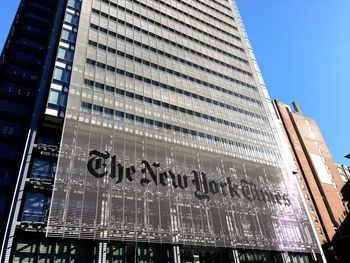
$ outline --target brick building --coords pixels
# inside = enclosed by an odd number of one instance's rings
[[[334,242],[339,243],[343,242],[350,232],[347,225],[348,217],[348,190],[349,167],[342,165],[335,164],[315,120],[303,115],[298,105],[293,101],[294,112],[288,106],[281,102],[275,100],[274,105],[289,142],[289,146],[292,153],[296,168],[293,172],[298,178],[299,184],[311,218],[317,233],[319,240],[323,246],[324,250],[333,249]]]

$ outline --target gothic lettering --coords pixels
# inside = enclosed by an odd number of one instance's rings
[[[202,175],[202,181],[199,174],[197,171],[193,170],[192,173],[194,177],[194,178],[192,181],[196,188],[195,192],[195,196],[200,200],[207,199],[205,200],[210,200],[210,198],[208,194],[208,186],[205,184],[207,183],[206,176],[203,172]]]
[[[144,164],[144,168],[141,169],[141,171],[144,176],[145,177],[141,178],[140,182],[142,186],[146,186],[145,185],[150,183],[152,181],[147,178],[147,172],[149,173],[152,179],[156,186],[157,184],[158,186],[158,182],[156,173],[152,168],[148,161],[144,160],[143,159],[142,164]],[[155,163],[155,161],[152,165],[153,167],[157,168],[161,165],[159,163]]]
[[[282,198],[282,196],[278,193],[277,193],[274,195],[277,202],[277,203],[282,204],[281,200]]]
[[[164,186],[168,185],[170,183],[167,172],[162,172],[162,174],[161,172],[159,176],[160,178],[160,184]]]
[[[93,156],[93,157],[89,159],[87,166],[88,171],[95,177],[97,178],[101,178],[105,176],[108,172],[106,168],[106,160],[109,159],[110,155],[106,150],[105,154],[95,150],[93,150],[89,152],[89,157]]]
[[[283,197],[282,195],[284,202],[285,200],[285,205],[288,206],[292,205],[291,204],[291,203],[290,199],[289,199],[287,194],[283,194]]]
[[[211,193],[215,195],[216,194],[219,192],[219,186],[217,182],[213,180],[209,182],[209,188]]]
[[[227,183],[224,182],[220,182],[220,185],[222,193],[224,196],[227,196],[228,194],[226,190]]]
[[[235,184],[232,183],[230,178],[228,177],[226,178],[229,189],[229,190],[231,197],[238,197],[239,199],[240,195],[238,191],[238,186],[239,185]]]
[[[243,179],[241,181],[240,179],[242,189],[242,193],[246,199],[250,201],[254,201],[254,197],[251,190],[251,186],[249,182],[247,180]]]
[[[114,179],[115,178],[117,178],[115,183],[117,184],[122,182],[123,178],[123,167],[120,163],[116,164],[116,156],[112,156],[111,160],[111,172],[110,177]]]
[[[209,201],[211,195],[217,195],[220,191],[223,196],[230,196],[233,198],[241,198],[241,194],[246,199],[252,202],[256,200],[266,203],[271,203],[281,205],[290,206],[291,202],[287,194],[277,192],[273,193],[271,191],[260,188],[257,185],[250,181],[245,179],[241,179],[239,184],[232,182],[230,177],[227,177],[225,181],[218,182],[214,180],[208,181],[206,173],[202,171],[200,172],[193,170],[192,173],[193,177],[192,182],[195,189],[194,196],[200,200],[205,200]],[[91,175],[97,178],[102,178],[108,174],[107,164],[107,160],[111,158],[110,167],[110,172],[109,176],[118,184],[122,182],[124,178],[131,182],[135,180],[137,171],[134,165],[125,168],[121,163],[117,163],[117,158],[114,154],[112,158],[108,152],[101,152],[94,150],[89,152],[90,158],[87,164],[87,168]],[[141,185],[145,186],[153,181],[155,185],[159,184],[164,187],[171,184],[174,189],[179,189],[183,190],[187,188],[189,176],[174,173],[171,169],[158,173],[158,169],[161,163],[155,162],[151,164],[146,160],[142,160],[143,167],[140,171],[143,176],[140,180]]]

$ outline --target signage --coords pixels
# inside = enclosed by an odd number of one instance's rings
[[[280,167],[248,160],[192,147],[172,142],[165,142],[163,138],[153,138],[150,134],[136,135],[135,129],[122,132],[106,127],[100,127],[96,124],[79,122],[67,118],[60,152],[47,231],[47,235],[54,237],[178,244],[287,251],[306,251],[317,250],[317,245],[299,193],[293,178]]]
[[[151,163],[146,160],[141,160],[143,167],[139,172],[142,174],[140,181],[141,186],[145,186],[152,182],[156,185],[160,184],[164,187],[170,185],[175,188],[184,189],[188,187],[191,181],[195,189],[194,196],[200,200],[204,199],[210,201],[210,195],[221,194],[226,197],[237,198],[243,197],[249,201],[269,202],[273,204],[290,206],[291,202],[287,194],[276,192],[272,192],[259,187],[253,182],[248,180],[242,179],[238,183],[232,182],[231,178],[227,177],[224,181],[218,182],[214,180],[209,181],[205,172],[193,170],[192,173],[193,179],[188,175],[175,174],[172,170],[160,170],[160,163],[156,162]],[[116,161],[116,156],[111,156],[109,152],[100,152],[96,150],[92,150],[89,154],[91,157],[87,164],[87,168],[90,174],[98,179],[108,175],[111,179],[115,179],[115,183],[119,184],[125,179],[131,182],[135,180],[136,169],[134,165],[127,167]],[[106,168],[106,161],[110,159],[110,174]]]

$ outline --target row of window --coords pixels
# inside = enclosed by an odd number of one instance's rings
[[[71,75],[71,64],[73,60],[74,54],[74,47],[71,45],[75,43],[77,36],[77,26],[79,22],[79,10],[81,6],[81,1],[77,0],[69,0],[67,4],[67,8],[65,13],[64,24],[63,28],[61,32],[61,39],[72,44],[68,44],[60,45],[57,50],[56,58],[57,62],[55,63],[60,63],[62,65],[59,67],[55,67],[53,74],[53,82],[57,82],[61,84],[66,85],[69,83]],[[66,106],[67,94],[66,90],[57,90],[51,88],[48,99],[48,107],[56,109],[64,108]],[[63,61],[64,63],[59,62]]]
[[[234,18],[231,16],[225,13],[220,10],[216,9],[215,11],[219,12],[230,20],[232,21],[228,22],[218,19],[218,17],[210,14],[211,13],[207,12],[195,7],[196,6],[191,5],[186,1],[180,0],[176,0],[179,2],[183,4],[183,5],[193,9],[200,13],[218,21],[236,30],[238,29],[233,25],[234,21]],[[168,4],[165,3],[160,0],[155,0],[158,2],[164,5],[168,8],[170,8],[186,15],[188,15],[188,14],[172,5]],[[210,24],[206,22],[202,20],[201,19],[202,23],[208,24]],[[202,2],[200,2],[204,5],[207,5]],[[213,7],[209,6],[207,7],[211,8]]]
[[[47,193],[39,192],[26,192],[21,219],[23,221],[46,222],[49,210],[50,198]],[[32,178],[39,179],[52,180],[55,172],[56,164],[50,160],[34,157],[32,161],[30,176]],[[70,78],[70,70],[55,67],[53,75],[53,79],[62,82],[68,83]],[[63,106],[65,105],[65,98],[62,97],[59,91],[50,89],[48,103]],[[70,30],[64,27],[61,32],[61,40],[64,40],[68,42],[74,42],[76,39],[76,30]],[[57,57],[62,60],[72,61],[73,57],[73,53],[71,50],[60,47],[58,50]],[[71,23],[77,25],[78,23],[76,16],[66,12],[65,18],[65,22]],[[75,0],[68,0],[67,6],[74,8],[80,8],[82,2]]]
[[[45,49],[46,48],[42,45],[43,44],[37,41],[34,41],[25,37],[21,37],[19,36],[14,39],[15,43],[22,46],[23,47],[28,48],[28,46],[33,53],[34,49],[36,51],[43,52]]]
[[[275,255],[271,254],[268,252],[252,250],[253,251],[239,249],[239,262],[242,263],[249,263],[264,262],[268,263],[269,262],[278,262],[299,263],[312,263],[313,261],[311,257],[311,255],[304,253],[296,253],[288,252],[288,254],[287,259],[283,260],[282,261],[282,256],[279,254],[275,253]]]
[[[163,16],[175,22],[187,27],[196,32],[199,32],[207,36],[225,44],[241,51],[243,51],[243,49],[242,48],[237,46],[232,43],[218,37],[217,36],[204,31],[197,27],[185,22],[178,19],[161,11],[156,10],[153,8],[145,4],[135,1],[138,3],[142,6]],[[169,27],[165,25],[140,14],[135,12],[120,5],[116,4],[115,7],[136,17],[138,17],[149,23],[152,23],[160,27],[168,30],[179,35],[181,35],[186,38],[190,38],[185,34],[171,27]],[[240,41],[240,38],[232,34],[230,34],[230,36]],[[101,0],[104,2],[108,2],[108,0]]]
[[[23,86],[13,82],[7,81],[1,81],[0,87],[0,91],[1,93],[10,94],[10,96],[16,96],[16,98],[22,97],[23,98],[32,98],[32,97],[34,93],[33,89],[27,86]]]
[[[234,96],[245,100],[256,104],[261,106],[262,105],[261,101],[252,98],[233,91],[225,89],[216,85],[211,84],[203,81],[199,79],[196,79],[178,72],[175,72],[173,70],[165,68],[163,69],[159,68],[162,67],[157,65],[153,63],[152,64],[156,68],[171,73],[168,71],[173,71],[171,74],[177,75],[189,80],[197,83],[217,90]],[[239,84],[245,87],[249,87],[253,89],[256,89],[256,87],[241,81],[235,79],[235,83]],[[146,65],[149,63],[151,64],[151,63],[140,58],[136,58],[142,61],[139,63],[142,63]],[[103,30],[107,30],[103,28],[95,26],[95,28],[102,31],[103,33]],[[113,33],[111,32],[113,31],[108,31],[108,33]],[[113,32],[115,35],[116,33]],[[132,55],[127,55],[130,56]]]
[[[156,48],[150,46],[135,40],[124,36],[117,33],[116,37],[120,39],[136,45],[146,49],[150,50],[158,55],[166,56],[167,57],[193,67],[197,68],[201,70],[212,74],[240,84],[241,82],[231,77],[213,70],[207,68],[201,65],[196,64],[184,59],[178,57],[169,53]],[[218,62],[221,64],[227,66],[232,69],[236,71],[249,76],[252,77],[252,73],[249,72],[242,69],[226,63],[221,61]],[[89,40],[89,44],[96,46],[113,53],[116,53],[116,49],[103,45],[91,40]],[[249,84],[248,88],[249,88],[256,91],[258,89],[254,86]],[[215,62],[215,59],[211,59],[214,60]]]
[[[23,136],[23,132],[24,130],[22,125],[18,123],[9,121],[0,120],[0,135],[9,136],[21,137]]]
[[[137,94],[120,89],[109,86],[101,83],[92,81],[84,78],[84,83],[89,86],[98,88],[99,89],[106,90],[117,94],[141,101],[142,101],[176,111],[177,111],[201,118],[229,126],[239,129],[243,131],[265,136],[271,139],[274,137],[272,135],[266,132],[249,127],[239,124],[225,120],[202,113],[180,107],[176,105],[171,104],[157,100]]]
[[[3,68],[4,70],[4,75],[10,75],[15,78],[23,81],[30,82],[32,83],[37,81],[38,79],[38,74],[32,70],[30,70],[26,68],[21,67],[9,64],[5,64]]]
[[[124,24],[131,28],[148,35],[152,37],[165,42],[171,45],[187,51],[191,53],[222,65],[232,69],[237,69],[237,68],[223,61],[219,60],[214,57],[211,57],[194,49],[187,47],[175,42],[152,33],[148,31],[138,27],[134,26],[133,28],[131,24],[125,24],[125,23],[121,21],[120,23]],[[116,32],[91,23],[90,27],[104,33],[124,40],[125,36],[120,35]],[[114,19],[118,20],[115,17],[111,18],[109,15],[95,9],[92,11],[102,15],[102,16],[106,15],[113,20]],[[233,55],[232,56],[232,57],[241,62],[247,64],[249,63],[245,60],[237,56]],[[257,89],[257,88],[253,86],[249,87],[255,90]],[[140,43],[134,40],[133,40],[135,44]],[[247,73],[247,75],[252,73]],[[118,22],[120,21],[119,19]]]
[[[226,31],[221,28],[214,25],[213,24],[199,18],[190,14],[189,14],[182,10],[177,8],[174,6],[158,0],[154,0],[157,2],[167,7],[167,9],[172,9],[185,16],[204,24],[208,27],[210,27],[217,31],[224,33],[240,40],[240,38]],[[218,20],[218,18],[213,16],[206,12],[201,11],[201,10],[186,3],[183,4],[187,5],[192,8],[203,14],[212,18],[225,24],[231,28],[232,28],[236,30],[238,29],[233,25],[221,20]],[[136,3],[143,7],[153,11],[156,13],[160,13],[160,10],[157,10],[139,1],[135,0],[133,0],[133,3]],[[101,0],[101,1],[109,4],[112,6],[117,7],[119,6],[115,3],[111,1],[107,0]],[[177,0],[179,1],[183,3],[181,0]],[[171,20],[174,17],[170,17]],[[233,19],[233,16],[229,18]]]
[[[224,13],[220,10],[212,6],[206,4],[206,3],[199,0],[196,0],[196,2],[200,3],[208,7],[226,15],[225,13]],[[224,8],[228,10],[228,11],[232,11],[229,7],[223,4],[223,3],[216,0],[212,0],[212,2],[214,2]]]
[[[239,58],[240,61],[244,59],[238,57],[234,55],[230,52],[228,52],[217,47],[200,40],[197,39],[189,35],[183,33],[172,28],[166,26],[162,24],[158,25],[163,28],[165,28],[171,32],[175,33],[175,34],[183,36],[183,37],[201,45],[216,51],[227,56],[234,58]],[[111,20],[116,21],[121,24],[125,25],[133,29],[144,33],[150,35],[154,34],[150,32],[138,27],[133,24],[129,23],[114,16],[105,13],[101,11],[97,10],[93,8],[92,11],[96,13],[99,12],[102,16],[106,17]],[[236,49],[244,53],[244,49],[240,47],[236,46],[235,47]],[[141,17],[144,19],[149,20],[149,18],[147,18]],[[158,35],[155,37],[160,39]]]
[[[0,160],[5,161],[17,161],[17,160],[19,153],[19,147],[15,145],[7,143],[0,142]]]
[[[27,4],[29,8],[30,6],[34,8],[34,10],[38,11],[42,14],[40,15],[44,15],[48,17],[52,17],[51,16],[53,12],[52,8],[52,4],[51,2],[43,1],[29,1],[25,3]]]
[[[21,51],[18,49],[11,52],[11,57],[19,60],[22,62],[28,63],[28,65],[41,66],[42,63],[40,57],[36,56],[32,53],[33,54],[26,52]]]
[[[21,234],[16,240],[16,246],[13,255],[13,263],[31,263],[35,262],[39,263],[65,263],[94,262],[97,254],[97,245],[95,250],[93,246],[88,245],[82,240],[77,240],[69,241],[69,239],[54,239],[42,238],[41,235],[32,237]],[[114,259],[106,260],[103,262],[115,262],[117,263],[126,262],[130,261],[117,261]]]
[[[256,113],[249,111],[230,105],[208,98],[200,95],[183,90],[163,83],[141,76],[112,66],[107,65],[103,63],[90,59],[86,59],[86,63],[103,69],[107,69],[109,71],[141,81],[172,91],[181,94],[210,103],[225,108],[256,118],[264,121],[268,121],[266,117]],[[237,94],[230,94],[240,98],[248,100],[240,94],[236,95]],[[252,98],[246,97],[250,99]]]
[[[27,116],[31,109],[30,106],[19,103],[13,101],[9,101],[2,99],[0,99],[0,112],[1,112],[13,115],[22,116]]]
[[[239,142],[205,133],[166,123],[161,122],[156,120],[146,118],[132,114],[119,111],[109,108],[85,102],[81,102],[81,110],[84,111],[93,112],[99,114],[105,113],[106,117],[110,116],[111,117],[115,116],[122,119],[130,121],[134,121],[138,122],[142,124],[153,126],[156,128],[163,128],[177,132],[191,135],[195,137],[204,138],[218,143],[222,143],[234,147],[240,148],[244,151],[252,151],[257,153],[266,154],[270,156],[279,156],[279,154],[269,149],[263,148],[248,144]]]
[[[193,77],[163,66],[151,62],[141,58],[123,52],[112,48],[111,48],[107,50],[122,57],[139,63],[156,69],[179,77],[213,89],[238,97],[242,98],[243,97],[248,98],[249,101],[254,100],[251,98],[246,96],[224,88],[197,78]],[[240,84],[244,83],[246,85],[250,85],[245,83],[238,80],[233,79],[235,83]],[[100,45],[101,49],[107,49],[107,47],[103,45]]]
[[[31,24],[32,23],[40,27],[42,27],[44,28],[50,25],[50,21],[49,18],[46,18],[42,16],[39,16],[35,13],[31,12],[31,10],[29,9],[27,9],[25,14],[22,16],[25,17],[28,21],[29,19]],[[36,10],[35,10],[36,12],[38,11]]]
[[[24,32],[30,33],[28,35],[28,36],[32,36],[34,38],[38,37],[43,39],[47,36],[48,32],[45,30],[39,28],[35,26],[26,24],[22,24],[20,27],[20,29]]]

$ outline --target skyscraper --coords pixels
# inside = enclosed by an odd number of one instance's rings
[[[41,113],[46,104],[46,99],[48,91],[47,85],[51,77],[50,73],[55,56],[65,3],[59,3],[55,1],[48,1],[34,0],[32,1],[22,1],[17,12],[0,58],[0,237],[3,237],[10,210],[12,198],[17,181],[17,176],[20,171],[22,157],[27,157],[31,152],[31,148],[38,125],[43,116]]]
[[[277,262],[321,260],[317,243],[294,177],[286,167],[268,94],[240,19],[235,3],[230,1],[175,0],[69,0],[62,12],[56,11],[56,20],[61,18],[59,38],[55,43],[55,54],[43,80],[47,99],[35,113],[40,115],[20,169],[14,200],[10,213],[2,254],[5,259],[15,262],[30,258],[31,260],[89,262]]]

